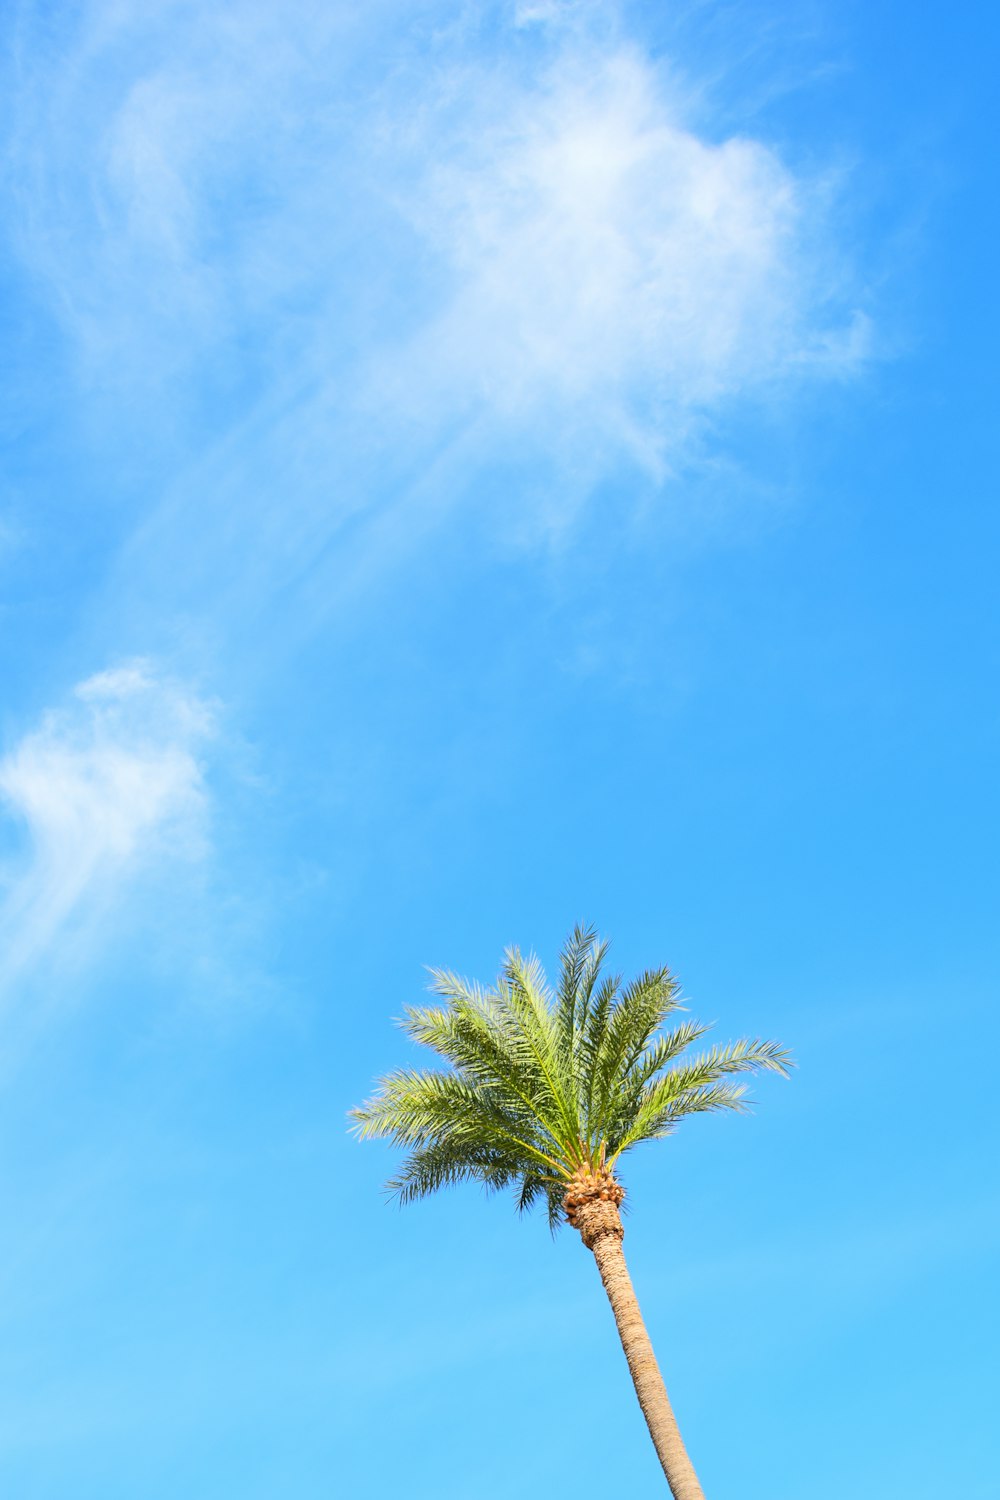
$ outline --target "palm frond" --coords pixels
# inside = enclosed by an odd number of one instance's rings
[[[610,1023],[619,1002],[622,977],[616,974],[605,977],[597,987],[587,1013],[580,1041],[578,1062],[585,1129],[589,1142],[595,1140],[595,1118],[599,1114],[600,1094],[598,1085],[599,1073],[599,1060],[605,1047]]]
[[[578,1102],[576,1095],[572,1055],[560,1047],[560,1034],[553,1001],[538,960],[533,956],[525,961],[517,950],[510,950],[506,956],[503,974],[503,997],[509,1007],[512,1019],[512,1043],[526,1067],[537,1069],[541,1092],[560,1122],[559,1129],[568,1154],[573,1156],[580,1137]]]
[[[632,1105],[629,1120],[620,1119],[620,1132],[613,1142],[609,1159],[613,1160],[640,1141],[656,1137],[685,1114],[700,1112],[708,1108],[737,1108],[745,1093],[745,1089],[719,1084],[719,1080],[734,1074],[772,1070],[787,1076],[790,1060],[786,1051],[774,1042],[742,1040],[736,1043],[714,1048],[684,1064],[667,1070],[645,1085]],[[704,1092],[717,1087],[719,1092],[710,1095]]]
[[[585,1020],[586,1012],[608,945],[600,941],[594,928],[577,924],[563,948],[560,957],[560,976],[558,992],[557,1022],[560,1050],[569,1055],[574,1053],[577,1034]]]
[[[554,1143],[564,1149],[564,1117],[545,1076],[510,1011],[506,996],[496,991],[474,991],[452,975],[433,970],[436,991],[452,997],[449,1008],[408,1008],[404,1013],[402,1028],[415,1040],[431,1046],[465,1076],[496,1089],[540,1121]]]
[[[640,1089],[690,1046],[711,1029],[709,1025],[691,1020],[682,1022],[664,1035],[656,1038],[633,1060],[622,1076],[629,1089]]]
[[[424,1072],[402,1070],[385,1078],[377,1096],[353,1112],[358,1136],[387,1138],[399,1146],[423,1148],[449,1141],[456,1149],[463,1146],[472,1153],[480,1146],[490,1150],[517,1154],[525,1167],[534,1162],[558,1171],[563,1163],[551,1152],[551,1144],[527,1111],[512,1109],[500,1092],[469,1081],[457,1072]]]
[[[727,1083],[716,1083],[691,1089],[665,1104],[659,1112],[646,1120],[641,1127],[637,1122],[627,1143],[623,1145],[618,1155],[641,1141],[661,1138],[670,1133],[681,1120],[689,1115],[726,1109],[742,1113],[747,1113],[746,1086]]]
[[[523,1166],[519,1161],[483,1147],[471,1152],[445,1140],[428,1145],[414,1152],[404,1160],[397,1174],[386,1184],[387,1192],[402,1204],[415,1201],[445,1186],[453,1185],[461,1181],[477,1181],[491,1191],[499,1191],[517,1181]]]
[[[562,1222],[565,1190],[579,1168],[611,1167],[639,1142],[667,1136],[686,1115],[745,1108],[745,1087],[730,1080],[736,1075],[769,1070],[786,1074],[791,1063],[786,1051],[773,1041],[747,1040],[713,1048],[683,1062],[683,1054],[708,1028],[690,1019],[662,1029],[680,1004],[678,985],[668,968],[649,969],[623,987],[621,976],[603,973],[607,947],[591,927],[577,926],[563,947],[557,989],[552,993],[538,959],[509,949],[495,984],[488,989],[445,970],[431,970],[432,989],[440,1004],[407,1007],[400,1023],[410,1039],[434,1052],[446,1066],[432,1070],[401,1069],[382,1078],[373,1097],[350,1114],[359,1137],[387,1139],[408,1153],[388,1189],[404,1203],[461,1180],[477,1181],[489,1192],[513,1187],[520,1213],[544,1198],[551,1228]]]
[[[624,1081],[668,1015],[679,1004],[677,983],[666,968],[644,973],[630,983],[610,1008],[598,1048],[592,1062],[593,1081],[588,1128],[598,1138],[602,1138]]]

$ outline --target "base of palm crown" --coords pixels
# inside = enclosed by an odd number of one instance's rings
[[[567,1222],[579,1231],[586,1247],[591,1250],[601,1234],[610,1234],[622,1240],[624,1232],[619,1210],[625,1196],[625,1189],[606,1166],[599,1166],[593,1169],[586,1165],[579,1167],[567,1184],[562,1205]]]

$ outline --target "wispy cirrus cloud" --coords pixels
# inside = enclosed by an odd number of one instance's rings
[[[321,553],[346,522],[389,503],[397,512],[418,510],[432,472],[437,504],[475,503],[478,475],[516,448],[551,471],[545,504],[556,521],[623,464],[656,487],[697,456],[699,439],[726,405],[856,369],[865,352],[867,327],[833,232],[823,230],[828,184],[795,175],[765,141],[715,134],[666,63],[649,56],[612,6],[487,4],[477,15],[439,4],[330,7],[297,0],[281,13],[247,0],[235,25],[229,7],[97,5],[22,91],[22,125],[12,164],[18,246],[48,288],[94,390],[126,395],[139,423],[163,431],[165,410],[200,429],[171,480],[167,511],[195,506],[209,552],[230,547],[234,509],[241,517],[233,564],[259,534],[278,567]],[[283,541],[275,548],[271,529],[280,486]]]
[[[853,371],[866,354],[867,320],[859,310],[836,305],[840,289],[809,236],[825,190],[822,183],[800,181],[765,144],[748,138],[704,139],[685,125],[681,98],[671,96],[670,78],[627,42],[608,51],[577,40],[526,85],[494,90],[472,72],[463,84],[474,130],[452,97],[417,130],[427,170],[403,211],[446,269],[447,293],[412,339],[383,355],[379,392],[386,405],[400,413],[417,411],[432,425],[434,414],[466,410],[504,435],[528,436],[537,450],[588,452],[593,481],[625,455],[659,481],[686,452],[693,427],[733,398],[773,393],[792,381]]]
[[[20,847],[4,859],[0,900],[0,973],[7,991],[57,948],[65,953],[120,903],[125,887],[162,862],[201,860],[207,851],[207,796],[200,753],[212,732],[212,710],[193,693],[156,675],[148,663],[135,662],[104,671],[78,684],[67,703],[51,711],[0,758],[0,804],[10,831],[20,833]]]

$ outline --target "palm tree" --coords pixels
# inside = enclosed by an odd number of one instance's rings
[[[688,1019],[663,1032],[664,1021],[681,1007],[677,982],[666,968],[650,970],[623,987],[621,977],[602,973],[607,947],[592,929],[577,927],[563,949],[558,987],[553,994],[537,959],[509,950],[495,985],[488,990],[445,971],[432,971],[432,989],[444,1004],[406,1010],[402,1026],[409,1036],[447,1060],[447,1070],[399,1070],[381,1079],[375,1097],[351,1113],[360,1138],[386,1138],[409,1152],[388,1188],[401,1202],[412,1201],[448,1184],[471,1179],[494,1191],[514,1187],[519,1211],[544,1199],[553,1231],[566,1220],[593,1254],[614,1315],[639,1402],[674,1500],[705,1500],[686,1452],[636,1299],[622,1250],[620,1158],[640,1142],[665,1137],[689,1113],[745,1108],[744,1087],[728,1081],[734,1075],[766,1069],[787,1074],[789,1056],[776,1043],[742,1040],[678,1062],[681,1054],[709,1028]]]

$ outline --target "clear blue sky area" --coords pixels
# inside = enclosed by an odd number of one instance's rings
[[[11,1500],[504,1499],[664,1494],[592,1259],[574,1236],[464,1188],[400,1212],[381,1193],[393,1153],[349,1137],[345,1117],[379,1073],[416,1058],[393,1022],[439,964],[487,981],[514,942],[551,964],[574,921],[596,922],[623,972],[667,961],[718,1038],[779,1037],[799,1062],[792,1080],[761,1079],[750,1118],[702,1118],[625,1161],[629,1264],[683,1429],[711,1500],[994,1500],[1000,1492],[995,1414],[1000,1212],[995,1109],[998,681],[996,19],[984,4],[774,0],[769,4],[285,0],[12,0],[2,37],[0,625],[0,1492]]]

